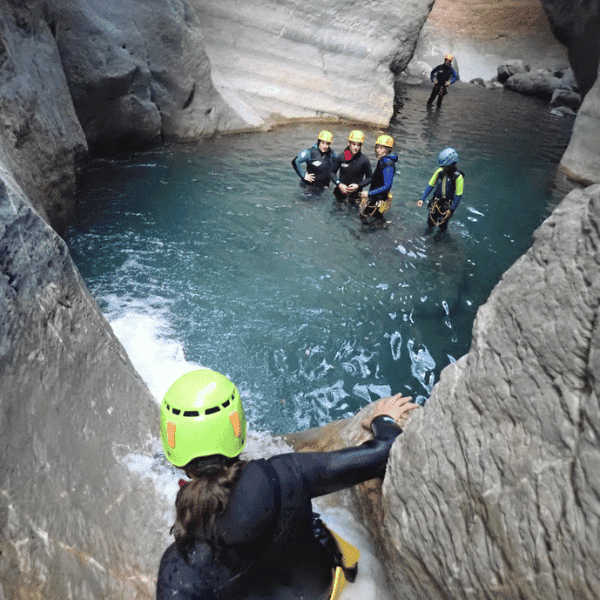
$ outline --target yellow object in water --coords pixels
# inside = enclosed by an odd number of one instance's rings
[[[333,585],[330,600],[339,600],[342,592],[348,582],[344,570],[347,569],[356,571],[360,554],[359,550],[344,540],[336,533],[332,530],[328,528],[333,536],[342,555],[343,568],[339,566],[335,569]]]

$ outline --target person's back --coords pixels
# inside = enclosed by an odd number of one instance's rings
[[[170,391],[182,378],[166,394],[161,407],[161,436],[168,460],[184,468],[192,480],[181,487],[176,502],[175,543],[168,547],[161,560],[157,585],[157,600],[282,600],[286,599],[325,600],[330,597],[336,558],[314,535],[311,498],[340,490],[383,474],[391,445],[401,431],[388,412],[398,416],[416,407],[400,395],[380,401],[369,424],[376,437],[360,446],[333,452],[282,454],[266,460],[240,461],[236,456],[206,455],[188,460],[195,450],[178,454],[176,438],[179,434],[182,447],[195,445],[207,435],[199,436],[198,426],[206,432],[207,418],[199,421],[192,414],[188,422],[179,417],[185,414],[205,412],[205,408],[196,399],[210,397],[213,390],[227,388],[217,380],[216,388],[211,386],[204,373],[192,372],[173,395]],[[216,400],[209,398],[207,416],[219,415],[221,426],[231,421],[240,439],[245,441],[245,422],[239,427],[237,417],[242,410],[236,390]],[[233,454],[238,451],[234,443],[218,449]],[[182,401],[182,393],[191,399]]]

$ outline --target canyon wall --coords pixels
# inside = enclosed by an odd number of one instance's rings
[[[600,253],[600,184],[570,193],[536,232],[533,247],[508,270],[476,317],[470,353],[445,369],[424,410],[414,415],[393,451],[384,487],[385,529],[382,539],[396,564],[390,571],[400,598],[458,599],[517,598],[524,600],[591,600],[600,597],[600,481],[597,476],[600,459],[600,352]]]
[[[0,598],[152,598],[156,568],[169,526],[158,507],[163,500],[149,480],[133,476],[122,464],[124,454],[134,451],[150,453],[158,425],[157,406],[78,275],[63,241],[46,221],[59,227],[72,203],[76,160],[87,151],[139,146],[168,138],[185,140],[287,116],[341,115],[383,123],[392,105],[392,74],[407,64],[430,6],[428,1],[403,3],[412,13],[398,14],[396,5],[307,3],[302,6],[264,3],[232,5],[178,0],[65,2],[1,0],[0,5],[0,415],[3,462],[0,468]],[[375,485],[367,486],[365,518],[386,550],[399,598],[597,598],[599,489],[595,475],[598,459],[597,334],[600,191],[597,186],[570,194],[538,232],[533,248],[507,273],[477,317],[472,352],[446,369],[426,408],[412,419],[394,450],[382,500]],[[592,85],[581,109],[597,125],[597,91]],[[208,59],[214,58],[216,87],[211,82]],[[343,436],[349,444],[359,438],[356,428]],[[236,84],[235,76],[247,68],[249,75]],[[280,80],[273,76],[278,65],[283,69]],[[219,35],[226,52],[219,56]],[[229,5],[231,21],[222,21]]]
[[[239,3],[234,0],[191,0],[201,20],[215,85],[222,95],[248,123],[259,126],[267,122],[300,117],[341,117],[387,126],[392,115],[393,99],[393,71],[399,72],[405,68],[411,58],[419,33],[433,4],[433,0],[410,0],[382,5],[355,0],[335,1],[329,3],[262,0]]]

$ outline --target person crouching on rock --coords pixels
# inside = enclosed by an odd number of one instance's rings
[[[335,184],[334,195],[337,201],[341,203],[346,202],[351,205],[358,204],[358,194],[362,189],[371,183],[372,171],[371,164],[368,158],[361,152],[365,137],[363,132],[358,130],[354,130],[350,132],[348,139],[348,145],[344,151],[337,156],[330,174],[331,179]]]
[[[303,151],[292,160],[293,167],[301,180],[300,186],[309,190],[319,193],[330,185],[330,175],[336,155],[331,148],[333,137],[332,133],[323,129],[318,135],[317,142],[311,147]],[[306,169],[300,168],[302,163],[306,163]]]
[[[430,78],[434,85],[430,96],[427,103],[429,107],[437,96],[436,106],[440,109],[444,96],[448,93],[448,89],[456,80],[458,76],[452,66],[453,55],[447,54],[444,59],[444,63],[434,68],[431,72]]]
[[[375,155],[377,160],[377,164],[371,180],[370,190],[359,192],[360,201],[360,216],[361,220],[367,220],[370,216],[374,218],[375,222],[385,223],[384,213],[390,208],[392,199],[391,188],[393,183],[398,157],[393,151],[393,138],[388,135],[382,135],[377,138],[375,145]]]
[[[311,499],[343,489],[372,478],[383,476],[391,446],[401,430],[396,421],[419,406],[400,394],[378,401],[371,416],[360,424],[374,436],[361,445],[337,451],[279,454],[268,459],[244,460],[239,457],[246,443],[246,423],[239,393],[235,385],[222,374],[207,368],[187,373],[175,381],[166,393],[161,404],[161,439],[167,459],[174,465],[184,470],[189,480],[181,480],[175,503],[176,519],[172,529],[176,541],[164,551],[159,567],[156,599],[217,600],[281,600],[293,598],[324,600],[334,597],[335,584],[346,571],[351,580],[354,569],[341,563],[334,537],[312,513]]]
[[[428,217],[427,222],[429,230],[437,225],[441,231],[445,231],[451,218],[459,205],[464,189],[464,173],[457,169],[458,154],[455,149],[449,147],[441,151],[438,157],[438,166],[417,204],[420,208],[431,191],[434,190],[432,199],[428,204]]]

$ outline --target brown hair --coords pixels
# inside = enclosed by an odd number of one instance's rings
[[[214,455],[194,460],[184,467],[186,474],[193,479],[181,487],[177,495],[175,503],[176,513],[176,520],[171,530],[180,553],[186,558],[196,539],[207,541],[213,548],[217,549],[222,545],[217,533],[215,524],[218,517],[227,507],[231,490],[239,478],[243,469],[247,463],[236,458],[232,459],[219,455]]]

